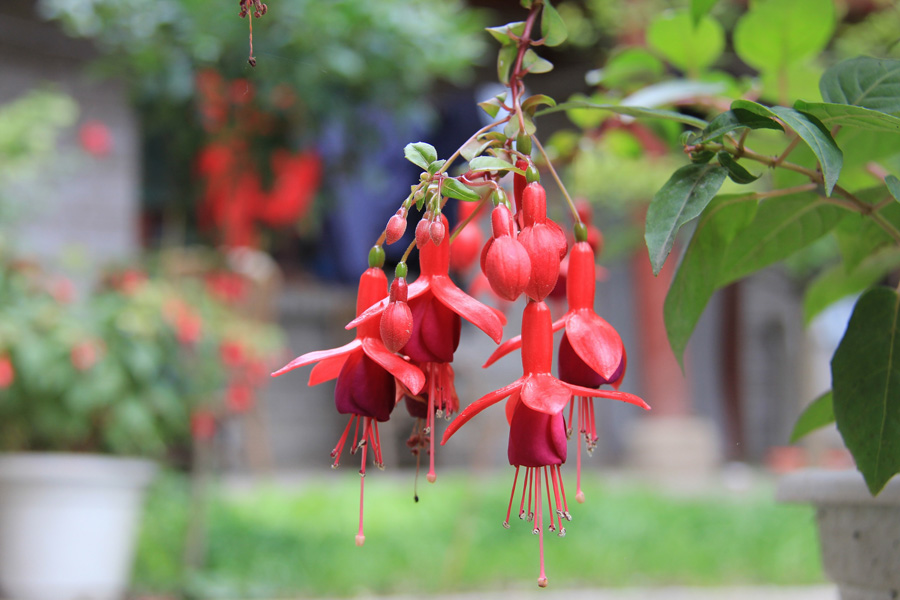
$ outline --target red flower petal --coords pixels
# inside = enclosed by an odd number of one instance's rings
[[[522,388],[521,399],[523,403],[533,410],[550,414],[557,414],[566,407],[571,399],[572,393],[567,385],[551,375],[544,373],[538,373],[526,378]]]
[[[502,326],[498,317],[490,308],[471,297],[457,287],[448,277],[434,277],[432,283],[432,290],[437,298],[445,305],[486,333],[492,339],[499,344],[502,339]]]
[[[426,378],[420,369],[398,356],[388,351],[380,340],[375,338],[363,338],[362,343],[364,353],[398,379],[414,394],[418,394],[423,388]]]
[[[616,400],[636,405],[650,411],[651,407],[639,397],[628,393],[610,390],[586,388],[570,384],[562,383],[570,389],[572,394],[579,396],[598,397]]]
[[[442,446],[451,438],[454,433],[472,418],[485,409],[498,402],[517,391],[522,385],[523,377],[504,387],[489,393],[467,406],[448,426],[441,441]]]
[[[566,335],[572,347],[576,353],[588,366],[607,380],[611,381],[621,363],[624,350],[623,342],[614,328],[606,321],[591,311],[583,310],[575,312],[569,316],[565,324]]]
[[[336,378],[339,374],[341,369],[349,357],[349,354],[345,354],[324,359],[314,366],[310,373],[308,385],[313,386]]]
[[[330,358],[346,355],[360,347],[361,343],[359,339],[355,339],[347,344],[337,348],[311,352],[307,353],[296,358],[280,369],[271,374],[274,378],[294,369]]]

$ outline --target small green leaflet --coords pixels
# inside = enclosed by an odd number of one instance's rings
[[[404,149],[405,158],[422,169],[427,171],[430,164],[436,160],[438,155],[436,149],[430,144],[424,142],[408,143]]]
[[[823,99],[829,103],[856,105],[889,114],[900,114],[900,60],[879,59],[863,56],[841,62],[827,70],[820,80],[819,86]]]
[[[465,201],[477,201],[482,198],[479,194],[453,178],[447,178],[442,181],[441,188],[441,192],[443,195]]]
[[[833,408],[838,428],[872,494],[877,494],[891,478],[900,471],[900,322],[900,297],[895,289],[876,287],[866,292],[857,302],[844,335],[832,359]]]
[[[727,152],[722,151],[715,155],[720,165],[728,171],[729,178],[736,183],[741,184],[749,184],[759,179],[759,175],[754,176],[741,165]]]
[[[726,170],[718,165],[702,164],[691,164],[678,169],[654,196],[647,210],[645,238],[654,274],[658,274],[671,250],[680,227],[699,215],[718,191],[726,176]]]
[[[779,106],[767,107],[752,101],[738,100],[731,105],[732,110],[736,108],[750,111],[759,115],[777,117],[794,130],[797,134],[810,148],[818,159],[823,171],[826,194],[830,195],[839,177],[843,161],[843,155],[828,130],[816,117],[799,112],[793,109]]]
[[[899,179],[893,175],[888,175],[885,179],[885,183],[889,191],[895,200],[900,201],[900,179]]]
[[[507,95],[506,91],[488,100],[478,103],[478,106],[484,110],[491,118],[496,118],[505,101]]]
[[[834,422],[835,420],[832,404],[832,392],[828,391],[818,397],[809,404],[800,415],[793,429],[790,439],[790,443],[796,443],[803,437],[811,432]]]
[[[900,118],[881,112],[861,107],[844,104],[822,103],[810,103],[799,100],[794,103],[794,108],[801,112],[815,116],[828,128],[836,126],[861,128],[881,132],[900,134]]]
[[[480,171],[512,171],[521,175],[525,175],[525,171],[516,167],[512,164],[500,158],[489,156],[479,156],[469,161],[469,170],[477,172]]]
[[[510,72],[517,55],[517,48],[512,45],[505,45],[500,50],[498,54],[497,69],[498,77],[499,81],[505,85],[509,83]]]
[[[530,73],[537,74],[549,72],[553,69],[553,64],[537,55],[538,54],[529,48],[525,53],[523,58],[522,67]]]
[[[501,26],[485,28],[497,41],[504,45],[515,45],[509,35],[510,32],[519,37],[523,35],[525,27],[525,21],[521,21],[519,22],[513,22]]]
[[[550,107],[555,107],[557,104],[555,100],[551,97],[543,94],[538,94],[529,97],[522,102],[521,107],[526,113],[533,115],[537,108],[542,105],[546,105]]]
[[[556,10],[551,4],[549,0],[544,0],[543,8],[541,18],[541,34],[544,41],[544,45],[551,47],[557,46],[561,44],[566,40],[568,35],[567,28],[564,21]]]

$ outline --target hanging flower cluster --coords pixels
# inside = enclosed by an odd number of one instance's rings
[[[386,421],[401,402],[415,421],[407,445],[417,458],[428,455],[427,481],[436,482],[436,420],[451,417],[460,409],[452,365],[464,319],[501,344],[505,314],[478,301],[453,283],[448,272],[480,267],[469,289],[487,292],[507,309],[524,295],[521,335],[502,343],[484,365],[520,348],[523,374],[515,381],[468,404],[444,430],[442,445],[478,413],[504,399],[509,427],[508,460],[516,469],[504,526],[509,528],[519,482],[518,514],[539,538],[539,586],[547,586],[543,549],[545,531],[565,535],[564,522],[572,519],[563,482],[568,440],[577,430],[576,501],[585,501],[581,486],[581,440],[590,454],[598,441],[593,400],[603,398],[650,408],[638,397],[618,390],[625,374],[626,354],[620,335],[593,310],[596,281],[595,253],[602,236],[589,222],[589,211],[577,209],[560,183],[575,220],[573,244],[561,227],[547,216],[547,196],[531,151],[536,146],[555,180],[560,181],[535,134],[534,116],[538,106],[556,104],[546,96],[523,97],[525,74],[547,70],[530,46],[559,44],[560,18],[547,0],[531,2],[528,20],[490,30],[502,44],[499,74],[509,91],[479,105],[496,121],[475,133],[449,160],[439,160],[434,147],[422,142],[407,145],[404,155],[423,170],[420,181],[391,218],[369,256],[369,267],[360,278],[356,316],[346,327],[356,330],[356,339],[337,349],[306,353],[273,374],[277,375],[311,364],[310,386],[336,379],[335,402],[338,412],[351,416],[332,453],[335,468],[349,440],[352,454],[359,452],[363,477],[369,454],[377,467],[384,467],[377,424]],[[390,289],[384,271],[383,243],[392,244],[403,238],[411,210],[421,211],[414,238],[397,267]],[[569,303],[565,315],[554,323],[545,299],[555,292]],[[458,225],[452,232],[443,213],[449,198],[462,200]],[[414,248],[418,248],[419,276],[409,283],[407,262]],[[460,175],[450,176],[449,168],[460,156],[469,163]],[[362,479],[357,545],[364,544]],[[489,216],[490,236],[485,240],[477,223],[480,215]],[[563,330],[555,375],[553,332]],[[532,32],[540,15],[542,39],[533,41]],[[512,173],[512,202],[503,186]]]

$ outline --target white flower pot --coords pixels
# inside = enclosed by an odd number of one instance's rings
[[[778,484],[777,499],[783,502],[810,503],[816,506],[823,563],[826,573],[838,585],[842,600],[897,600],[900,596],[900,478],[895,478],[875,497],[871,496],[860,474],[856,471],[831,471],[810,469],[788,474]]]
[[[0,455],[0,596],[10,600],[117,600],[127,592],[144,494],[157,469],[155,463],[146,460],[95,455],[25,453]]]

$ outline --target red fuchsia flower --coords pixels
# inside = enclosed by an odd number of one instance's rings
[[[533,182],[526,185],[522,197],[524,225],[517,238],[528,254],[531,264],[531,275],[524,293],[531,299],[541,301],[553,290],[559,274],[560,262],[566,254],[568,245],[561,229],[546,216],[546,195],[544,189],[539,182]]]
[[[441,444],[446,443],[459,428],[484,409],[508,397],[507,414],[511,424],[509,457],[512,465],[526,467],[526,487],[523,491],[523,503],[526,496],[535,503],[541,562],[539,585],[545,586],[547,582],[543,562],[543,540],[541,516],[538,512],[542,500],[540,479],[544,479],[549,505],[551,486],[548,479],[552,476],[558,516],[564,517],[567,510],[565,502],[559,503],[563,495],[559,467],[565,460],[565,451],[560,449],[565,433],[562,412],[573,396],[600,397],[623,401],[649,409],[648,405],[637,396],[617,391],[586,388],[559,380],[551,374],[553,350],[551,315],[546,303],[530,301],[524,309],[522,327],[522,354],[523,376],[511,384],[488,394],[466,407],[445,431]],[[518,468],[513,486],[513,495],[518,477]],[[554,513],[551,505],[551,523]],[[557,522],[562,533],[561,521]]]
[[[560,344],[558,369],[559,379],[567,383],[587,388],[596,388],[608,384],[618,389],[624,376],[627,358],[622,340],[614,328],[594,312],[595,286],[595,266],[593,250],[587,242],[579,241],[574,245],[569,258],[569,276],[567,280],[567,295],[569,310],[564,316],[553,324],[553,331],[565,330]],[[584,439],[589,454],[595,448],[597,440],[593,401],[591,396],[575,395],[571,400],[569,409],[568,430],[569,436],[573,430],[573,414],[577,402],[579,437]],[[518,336],[505,342],[489,357],[484,366],[488,367],[501,357],[522,346],[522,337]],[[577,501],[584,502],[584,495],[581,488],[581,444],[579,443],[577,463]]]
[[[452,372],[441,368],[439,364],[452,362],[454,353],[460,341],[461,317],[474,324],[498,343],[501,338],[503,322],[497,312],[474,299],[458,288],[448,276],[450,240],[446,235],[441,244],[436,245],[429,242],[419,247],[420,275],[408,288],[408,302],[413,318],[412,334],[408,342],[400,349],[400,353],[408,356],[411,361],[421,367],[429,381],[427,428],[430,433],[434,428],[434,417],[437,412],[449,413],[452,407],[444,403],[444,395],[437,391],[452,386]],[[348,324],[347,328],[364,326],[383,313],[388,304],[388,300],[383,300],[364,312]],[[434,467],[434,436],[432,435],[428,481],[433,482],[436,478]]]
[[[335,403],[339,413],[352,415],[331,455],[334,459],[333,467],[337,467],[351,428],[355,424],[351,455],[361,449],[361,481],[359,530],[356,539],[357,546],[365,542],[363,530],[363,497],[367,452],[370,447],[375,465],[383,469],[383,464],[377,422],[387,421],[396,401],[395,378],[417,394],[425,384],[425,377],[421,370],[388,350],[381,339],[378,322],[370,319],[358,327],[356,338],[350,343],[335,349],[307,353],[298,357],[271,375],[278,376],[302,366],[316,363],[310,374],[309,385],[315,385],[336,378]],[[385,298],[387,290],[387,280],[381,268],[371,267],[361,275],[357,300],[357,315]],[[370,256],[370,265],[379,262]]]
[[[405,276],[398,276],[392,281],[389,297],[389,303],[382,315],[380,322],[380,334],[386,348],[392,352],[397,352],[408,342],[412,334],[413,324],[413,316],[407,303],[408,293],[408,287]]]
[[[507,207],[501,204],[494,209],[491,216],[492,226],[492,239],[485,248],[483,271],[493,291],[500,297],[508,301],[515,301],[525,290],[530,280],[531,270],[531,262],[525,247],[516,239],[512,216]]]
[[[15,379],[15,370],[11,360],[7,354],[0,355],[0,389],[6,389],[11,386]]]

